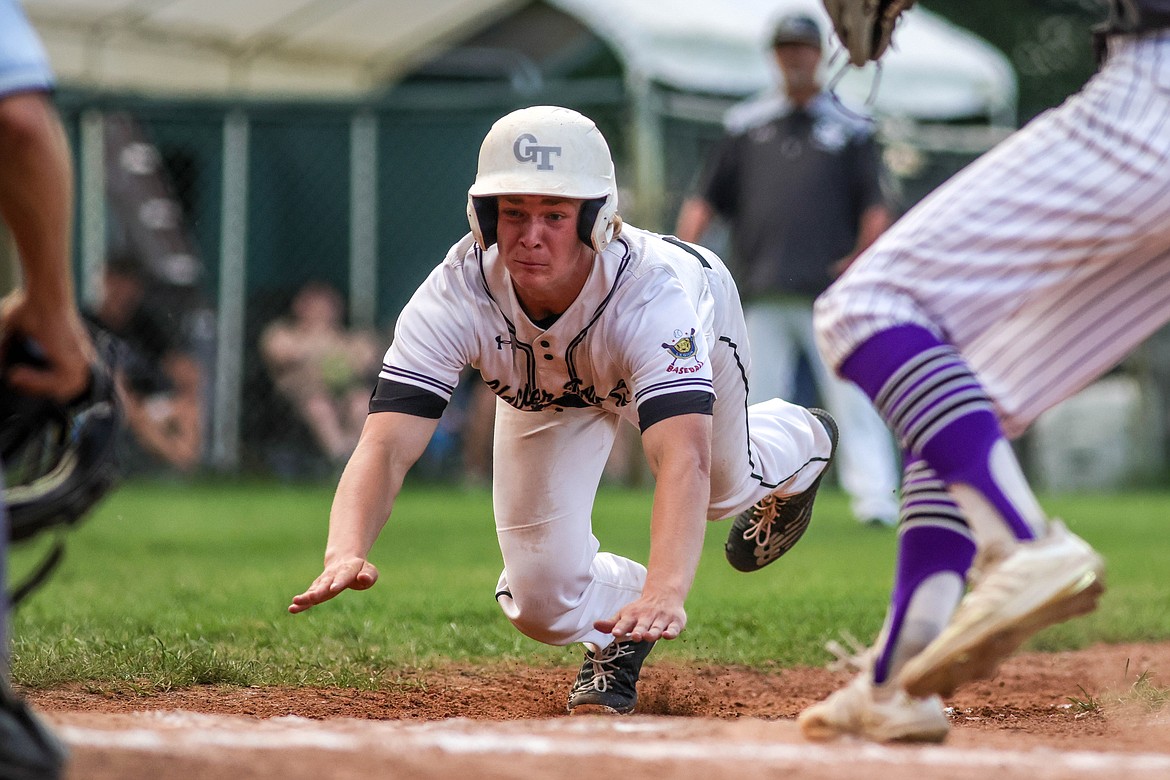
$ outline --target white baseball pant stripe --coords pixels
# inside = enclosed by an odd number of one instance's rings
[[[1109,60],[1078,95],[1042,115],[938,189],[891,227],[816,304],[817,338],[824,358],[835,368],[872,335],[899,324],[918,324],[957,346],[987,388],[1009,436],[1019,436],[1038,415],[1096,379],[1170,318],[1170,31],[1153,36],[1111,39]]]

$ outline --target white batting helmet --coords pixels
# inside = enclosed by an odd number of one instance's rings
[[[535,106],[514,111],[495,122],[482,143],[476,178],[468,193],[467,215],[475,239],[484,250],[496,242],[498,213],[496,196],[522,194],[546,195],[583,200],[577,232],[585,244],[600,252],[613,238],[618,201],[614,166],[608,145],[594,122],[576,111],[556,106]]]

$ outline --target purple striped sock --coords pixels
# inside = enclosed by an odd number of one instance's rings
[[[1023,512],[1010,500],[993,477],[990,462],[992,447],[1005,439],[993,407],[981,384],[956,349],[918,325],[901,325],[878,333],[859,346],[841,366],[840,374],[856,383],[873,399],[876,408],[907,451],[925,460],[947,485],[966,484],[978,492],[991,505],[1018,539],[1029,540],[1036,537]]]
[[[906,454],[903,482],[897,565],[885,629],[880,640],[873,670],[874,682],[881,685],[897,670],[891,668],[896,652],[901,649],[902,631],[911,600],[925,580],[939,573],[952,572],[964,583],[975,553],[975,546],[959,509],[947,491],[944,482],[921,460]],[[919,646],[933,639],[934,635],[914,638]],[[939,630],[949,618],[949,614],[939,614],[938,621]],[[912,647],[903,657],[915,654],[922,647]]]

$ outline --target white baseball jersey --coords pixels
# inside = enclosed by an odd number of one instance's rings
[[[494,489],[496,524],[505,566],[496,594],[506,614],[523,632],[554,645],[586,640],[604,646],[613,638],[593,630],[592,622],[611,615],[639,595],[646,571],[638,562],[601,552],[591,530],[591,507],[620,419],[645,427],[677,413],[714,413],[710,519],[721,519],[740,512],[771,492],[784,495],[805,491],[820,473],[831,445],[823,426],[806,410],[777,399],[746,408],[750,360],[737,290],[723,263],[711,252],[628,226],[598,257],[579,297],[554,323],[543,326],[531,321],[520,307],[496,247],[481,252],[469,235],[455,245],[404,308],[386,356],[370,411],[395,411],[432,416],[449,400],[464,366],[474,366],[497,395]]]
[[[533,323],[521,309],[495,246],[481,257],[469,235],[459,243],[412,298],[397,325],[394,343],[387,354],[382,378],[419,386],[449,400],[462,368],[473,365],[496,394],[516,408],[535,412],[589,406],[613,412],[636,424],[638,406],[653,398],[690,391],[707,394],[714,393],[708,338],[714,333],[715,313],[703,262],[710,262],[643,233],[642,244],[649,240],[673,251],[655,254],[630,252],[632,237],[617,240],[594,267],[576,302],[547,329]],[[633,309],[637,316],[620,316]]]
[[[1114,365],[1170,318],[1170,30],[1144,36],[1111,38],[1108,61],[1079,94],[1041,116],[931,194],[890,229],[817,302],[818,343],[828,363],[836,367],[872,335],[898,324],[918,324],[958,347],[995,402],[1007,436],[1019,436],[1039,414],[1079,390]]]

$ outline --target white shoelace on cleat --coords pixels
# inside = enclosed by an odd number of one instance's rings
[[[615,663],[618,659],[633,653],[633,649],[614,642],[598,653],[591,660],[593,671],[592,677],[588,686],[600,692],[607,691],[613,678],[617,671]]]
[[[840,633],[843,643],[831,638],[825,643],[824,648],[834,656],[835,660],[829,663],[827,668],[832,671],[842,671],[859,673],[871,671],[876,654],[876,647],[868,647],[864,645],[854,636],[846,630],[841,630]]]
[[[768,496],[753,506],[751,510],[753,517],[751,522],[742,535],[745,541],[755,541],[758,546],[767,547],[778,513],[785,503],[785,499],[774,496]]]

